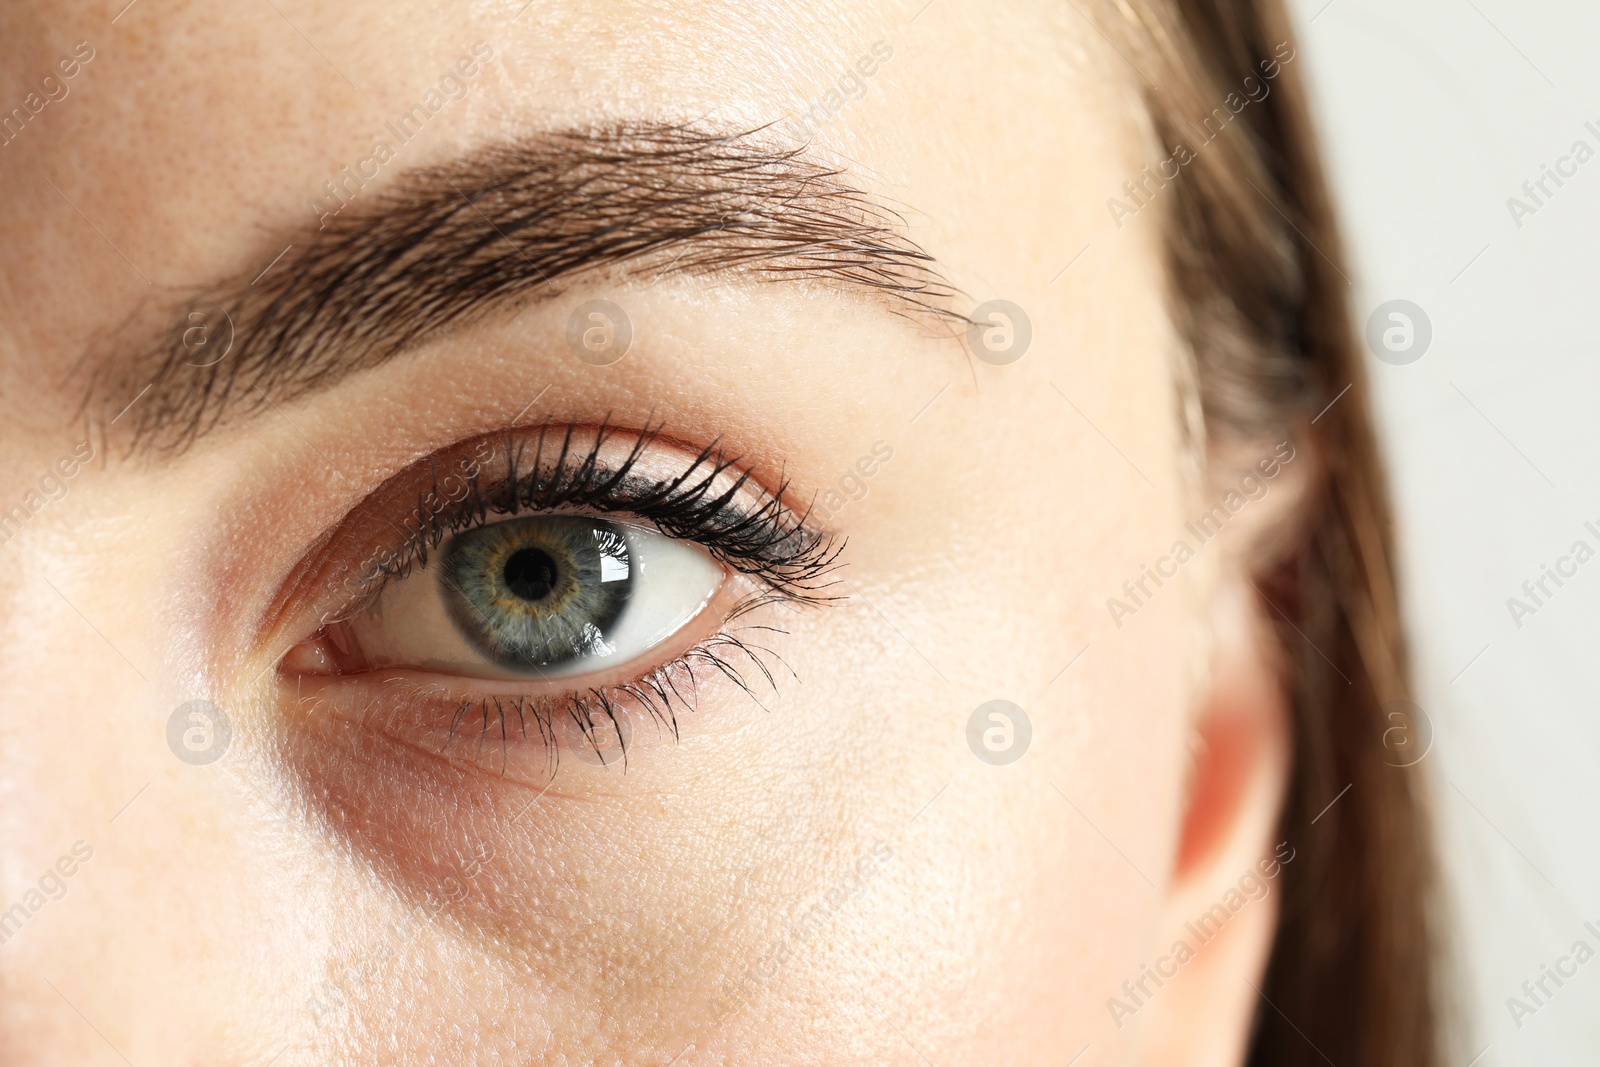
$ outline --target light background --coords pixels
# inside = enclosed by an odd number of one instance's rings
[[[1600,957],[1588,962],[1534,1014],[1515,1026],[1506,1001],[1581,938],[1599,952],[1600,942],[1582,923],[1600,924],[1600,728],[1595,715],[1600,679],[1600,557],[1590,561],[1518,628],[1506,602],[1580,539],[1600,551],[1584,521],[1600,521],[1600,366],[1597,362],[1600,194],[1600,121],[1600,4],[1480,0],[1291,0],[1351,253],[1354,306],[1361,325],[1378,304],[1398,297],[1419,304],[1432,323],[1433,341],[1421,360],[1401,367],[1369,359],[1399,512],[1408,620],[1416,651],[1419,701],[1436,729],[1429,756],[1455,914],[1451,944],[1464,972],[1462,1067],[1482,1052],[1474,1066],[1600,1064]],[[1580,139],[1597,154],[1518,227],[1506,202]]]

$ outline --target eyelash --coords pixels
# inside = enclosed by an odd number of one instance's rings
[[[615,729],[625,767],[628,746],[617,716],[630,701],[678,738],[677,709],[693,711],[698,698],[699,671],[714,670],[762,705],[737,661],[743,657],[775,692],[776,679],[763,654],[794,675],[777,652],[727,631],[728,624],[765,604],[819,605],[842,599],[828,592],[845,543],[808,525],[809,510],[797,514],[783,503],[790,483],[786,480],[752,508],[742,503],[754,484],[751,471],[722,454],[716,442],[701,450],[678,475],[664,480],[637,474],[636,465],[663,436],[664,424],[642,430],[621,461],[608,465],[600,457],[621,432],[606,419],[582,452],[572,450],[579,423],[544,424],[533,436],[506,430],[501,437],[504,474],[486,485],[482,463],[467,459],[464,474],[441,473],[437,460],[430,462],[427,480],[410,515],[415,525],[398,549],[368,557],[373,571],[361,574],[362,596],[338,617],[346,618],[372,604],[388,584],[427,564],[431,554],[448,537],[513,514],[579,511],[630,515],[650,523],[670,537],[696,542],[731,569],[756,579],[762,586],[733,606],[722,629],[636,680],[552,697],[494,696],[460,700],[452,714],[445,747],[449,749],[461,724],[475,719],[481,724],[480,743],[489,739],[497,722],[503,750],[511,734],[510,714],[523,738],[533,717],[552,772],[559,755],[555,723],[563,711],[598,753],[592,724],[607,718]],[[750,624],[740,629],[785,634],[774,626]],[[447,495],[444,487],[454,477],[457,489]],[[528,445],[533,445],[532,464],[526,464]],[[435,691],[418,687],[419,698]]]
[[[766,654],[793,676],[793,672],[775,651],[723,631],[704,640],[635,681],[568,693],[559,697],[503,696],[471,698],[454,704],[444,750],[454,743],[462,723],[478,720],[480,745],[493,738],[497,724],[502,750],[502,774],[507,764],[506,749],[513,729],[510,716],[516,717],[515,729],[525,741],[528,737],[528,719],[532,718],[545,755],[547,772],[553,775],[558,768],[561,747],[555,727],[563,711],[597,756],[602,754],[594,726],[608,719],[617,738],[620,760],[626,769],[629,740],[618,717],[627,715],[626,701],[634,703],[657,723],[671,731],[674,741],[680,740],[677,710],[694,711],[698,697],[699,669],[714,669],[767,711],[733,657],[742,657],[757,669],[769,688],[776,692],[777,677],[761,657]],[[785,634],[775,627],[757,626],[748,628]],[[735,618],[748,608],[742,606],[733,612]],[[686,695],[679,685],[686,685],[689,691]]]
[[[722,454],[715,442],[700,451],[679,476],[657,481],[633,473],[639,461],[662,436],[664,424],[642,430],[623,462],[606,468],[599,457],[619,430],[602,421],[586,453],[577,457],[570,448],[579,424],[569,423],[559,430],[562,445],[551,470],[541,472],[551,423],[538,429],[532,466],[522,472],[529,439],[507,430],[503,436],[507,468],[504,477],[485,487],[479,466],[463,479],[465,495],[443,508],[432,502],[447,500],[436,462],[430,464],[430,481],[413,512],[422,527],[376,568],[380,583],[367,594],[374,599],[385,585],[428,563],[429,553],[455,533],[486,525],[492,516],[582,510],[606,514],[627,513],[654,525],[669,537],[699,543],[724,565],[762,581],[772,599],[815,605],[839,599],[827,592],[844,543],[807,525],[809,510],[798,515],[782,503],[790,484],[786,479],[754,510],[741,509],[737,500],[752,483],[752,472]],[[716,483],[731,470],[735,478],[719,491]]]

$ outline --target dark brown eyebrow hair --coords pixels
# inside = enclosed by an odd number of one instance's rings
[[[814,161],[803,148],[780,145],[763,129],[730,133],[688,126],[634,124],[551,133],[513,143],[489,144],[452,161],[405,173],[388,187],[357,195],[339,212],[263,245],[292,248],[259,277],[236,277],[201,288],[176,308],[159,338],[109,351],[91,365],[86,415],[107,434],[113,422],[133,451],[180,451],[219,425],[310,394],[489,315],[557,296],[576,274],[614,267],[708,274],[729,271],[829,282],[888,296],[901,312],[964,323],[948,306],[954,295],[931,257],[905,235],[902,217],[849,183],[843,170]],[[224,308],[233,327],[228,355],[207,366],[184,342],[187,308]]]

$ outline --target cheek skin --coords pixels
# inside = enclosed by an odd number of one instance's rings
[[[901,447],[852,524],[852,610],[863,615],[854,671],[836,672],[823,703],[860,709],[865,722],[848,727],[848,745],[872,756],[849,782],[857,810],[890,809],[898,814],[897,865],[871,894],[859,927],[832,952],[830,968],[861,983],[865,994],[926,1048],[981,1061],[997,1046],[1016,1062],[1049,1062],[1084,1045],[1115,1046],[1104,1001],[1136,967],[1157,899],[1170,859],[1183,780],[1193,624],[1187,593],[1173,585],[1133,625],[1117,631],[1105,611],[1105,599],[1180,519],[1175,473],[1146,463],[1161,489],[1151,491],[1082,420],[1065,421],[1024,383],[981,379],[984,400],[1007,413],[1000,419],[956,404]],[[1160,378],[1126,367],[1117,402],[1094,410],[1099,427],[1120,442],[1141,442],[1140,460],[1162,455],[1165,428],[1149,419],[1172,409]],[[1017,764],[993,768],[974,759],[963,734],[969,712],[996,697],[1022,704],[1034,726],[1033,745]],[[1031,508],[1057,500],[1054,522],[1034,522]],[[964,446],[984,440],[986,460]]]

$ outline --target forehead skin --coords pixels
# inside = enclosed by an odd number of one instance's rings
[[[896,55],[816,138],[853,161],[892,198],[935,155],[965,182],[926,190],[950,204],[912,203],[936,228],[956,205],[977,225],[997,222],[1000,204],[980,194],[1002,180],[1024,198],[1006,211],[1061,214],[1060,187],[1100,169],[1127,150],[1119,129],[1089,119],[1119,98],[1078,44],[1079,31],[1050,5],[1006,4],[976,20],[931,8],[912,23],[889,6],[801,4],[742,10],[717,4],[543,4],[498,4],[342,5],[337,12],[259,3],[228,10],[199,4],[141,10],[142,0],[113,24],[88,5],[10,5],[4,100],[17,105],[80,39],[95,49],[95,58],[0,156],[8,196],[5,295],[18,308],[60,307],[67,313],[7,346],[9,359],[39,347],[74,353],[142,298],[164,308],[178,291],[221,270],[242,270],[266,253],[264,230],[310,219],[305,201],[323,195],[323,182],[369,154],[373,140],[480,39],[498,47],[468,95],[401,152],[388,170],[425,165],[483,137],[621,119],[717,119],[735,128],[753,128],[803,112],[881,39]],[[1104,224],[1103,196],[1073,205],[1070,249],[1040,248],[1050,277]],[[934,145],[923,115],[954,124]],[[1019,65],[1019,32],[1034,42]],[[938,75],[970,70],[973,84]],[[973,262],[969,270],[998,269],[999,263]],[[1009,263],[1020,250],[994,248]],[[63,300],[67,278],[78,300]]]
[[[365,378],[150,466],[101,456],[0,552],[0,908],[19,900],[76,839],[95,854],[0,952],[0,1043],[12,1063],[618,1063],[1059,1063],[1092,1042],[1083,1064],[1116,1062],[1103,1002],[1138,965],[1177,829],[1194,626],[1184,594],[1157,601],[1132,633],[1112,629],[1103,600],[1171,542],[1184,495],[1154,226],[1110,227],[1104,207],[1140,156],[1121,62],[1067,3],[847,3],[434,3],[138,2],[116,18],[119,4],[12,2],[0,16],[0,107],[18,106],[81,40],[95,56],[0,154],[0,509],[24,498],[84,434],[78,361],[132,331],[157,329],[186,289],[270,264],[283,229],[315,221],[306,203],[480,40],[494,56],[377,180],[495,139],[624,119],[761,127],[805,110],[882,40],[893,53],[811,138],[821,157],[906,214],[909,231],[973,302],[1003,297],[1029,310],[1035,346],[1010,368],[971,361],[959,344],[850,296],[779,285],[610,282],[643,324],[640,352],[609,377],[560,357],[564,309],[544,309],[440,341]],[[415,456],[506,424],[547,385],[554,416],[661,418],[694,443],[719,433],[809,494],[829,489],[881,438],[896,458],[838,523],[851,540],[851,601],[798,625],[784,654],[806,682],[755,714],[741,705],[618,781],[541,801],[537,835],[510,834],[469,898],[375,962],[373,947],[415,898],[403,875],[416,843],[327,831],[314,810],[314,760],[274,764],[270,713],[239,711],[237,757],[206,773],[173,760],[162,731],[175,703],[201,692],[242,708],[264,708],[261,675],[287,647],[258,626],[287,567],[371,487]],[[705,1007],[881,839],[894,856],[821,936],[786,958],[737,1014],[708,1022]],[[1000,697],[1029,707],[1036,747],[1009,769],[974,761],[963,732],[971,708]],[[498,807],[462,804],[460,819],[492,819]],[[366,824],[403,825],[373,800]]]

